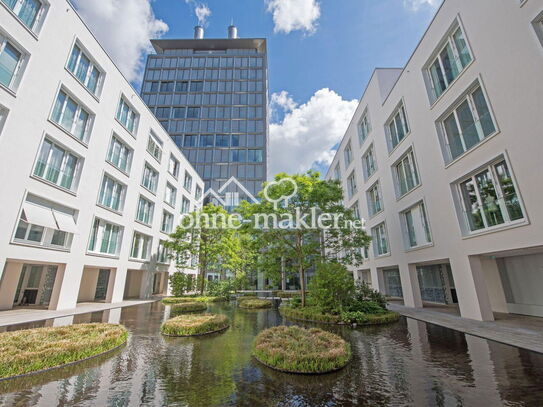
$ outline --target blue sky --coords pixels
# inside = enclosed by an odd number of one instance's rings
[[[206,38],[225,38],[228,24],[233,20],[238,27],[240,37],[264,37],[268,39],[270,99],[272,118],[270,130],[269,176],[281,171],[293,173],[315,168],[325,171],[335,152],[334,148],[343,136],[374,67],[403,67],[431,20],[442,0],[99,0],[72,0],[83,18],[129,80],[139,89],[146,55],[151,51],[150,38],[192,38],[198,14],[206,29]]]

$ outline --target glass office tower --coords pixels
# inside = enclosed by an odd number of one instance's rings
[[[235,197],[234,202],[246,198],[246,193],[235,182],[223,187],[232,177],[236,178],[250,194],[256,196],[267,176],[268,136],[268,107],[267,48],[265,39],[238,39],[236,27],[229,27],[227,39],[203,39],[203,27],[195,27],[195,39],[171,39],[151,40],[156,53],[148,56],[141,96],[204,180],[206,191],[210,188],[220,195]]]

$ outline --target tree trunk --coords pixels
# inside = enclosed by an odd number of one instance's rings
[[[285,262],[285,258],[283,257],[281,257],[281,289],[284,291],[286,291],[286,277]]]
[[[305,270],[303,266],[303,264],[301,264],[299,269],[300,279],[301,291],[301,295],[302,307],[306,307],[306,296],[305,277]]]

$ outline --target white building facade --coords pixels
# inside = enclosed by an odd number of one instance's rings
[[[184,213],[199,207],[202,197],[203,181],[84,24],[71,4],[64,0],[1,0],[0,5],[0,172],[3,185],[0,218],[0,310],[21,306],[61,309],[75,308],[78,302],[118,302],[128,298],[147,298],[154,294],[166,294],[168,289],[167,275],[177,269],[162,246]]]
[[[542,1],[445,0],[404,69],[378,69],[374,72],[326,177],[341,180],[345,193],[345,205],[358,211],[373,239],[363,266],[353,271],[357,279],[363,279],[390,297],[402,298],[407,307],[421,307],[431,304],[458,304],[462,317],[480,320],[493,320],[495,312],[543,316],[543,194],[540,168],[543,138],[539,119],[543,110],[543,5]]]

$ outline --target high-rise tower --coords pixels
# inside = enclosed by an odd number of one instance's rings
[[[169,39],[151,40],[156,52],[148,57],[142,91],[142,97],[205,181],[206,192],[210,188],[229,197],[235,196],[234,201],[246,198],[247,192],[256,196],[267,176],[268,136],[268,111],[267,50],[266,39],[238,38],[236,26],[228,26],[228,39],[204,39],[204,27],[196,26],[194,39]],[[233,181],[224,187],[233,176],[243,187]]]

